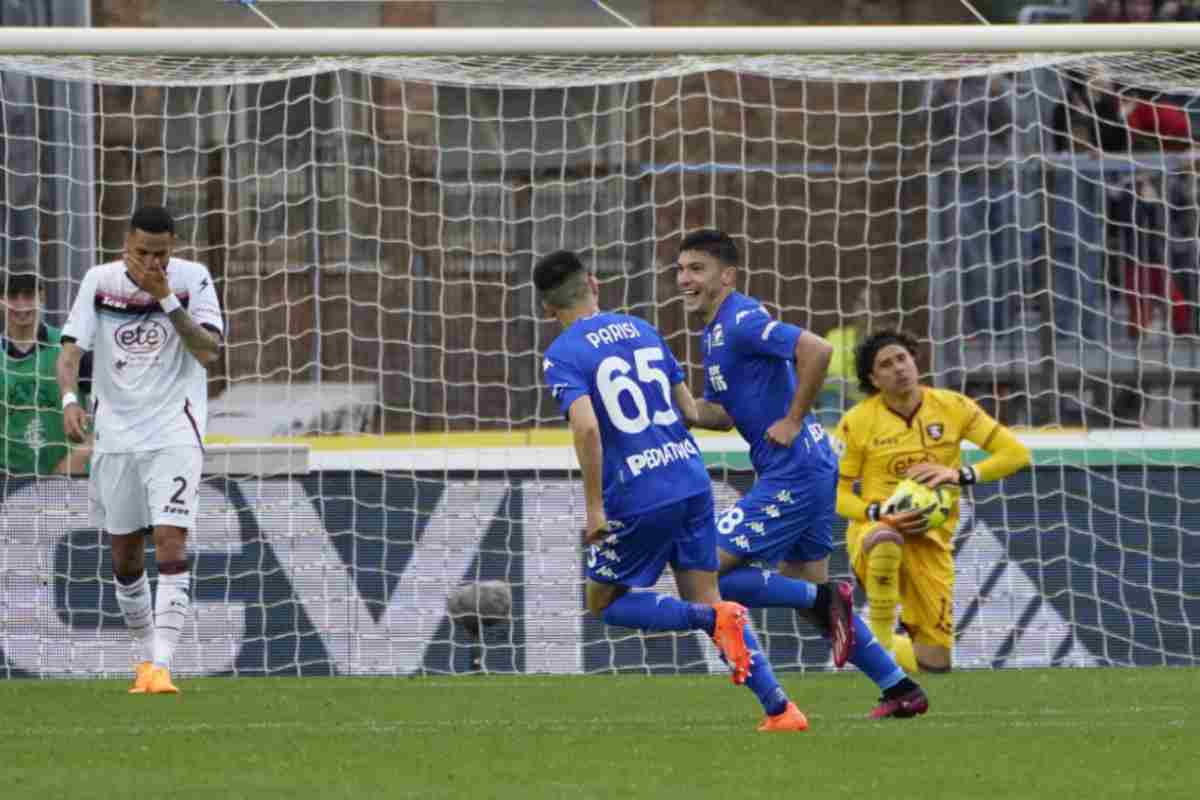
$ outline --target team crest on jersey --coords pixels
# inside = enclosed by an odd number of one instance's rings
[[[26,445],[33,450],[37,450],[43,447],[47,444],[47,440],[44,428],[43,423],[40,417],[34,417],[30,422],[25,431],[24,438]]]
[[[722,326],[719,322],[713,328],[709,336],[709,346],[710,350],[724,345],[724,335]]]
[[[936,441],[941,439],[944,433],[944,426],[940,423],[932,423],[927,426],[927,432],[931,439]]]

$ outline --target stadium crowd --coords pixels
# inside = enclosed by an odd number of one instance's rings
[[[1136,339],[1150,328],[1182,334],[1195,332],[1200,258],[1196,176],[1198,163],[1193,156],[1196,98],[1172,93],[1129,89],[1100,68],[1084,70],[1044,70],[1030,78],[1031,86],[1017,86],[1002,76],[975,76],[938,82],[930,90],[933,139],[932,170],[938,177],[937,195],[930,204],[940,212],[932,238],[940,245],[942,265],[957,268],[965,311],[964,334],[1005,334],[1019,325],[1021,312],[1033,310],[1029,299],[1047,288],[1053,296],[1053,309],[1036,308],[1051,319],[1057,332],[1096,342],[1125,337]],[[1105,317],[1118,321],[1114,330],[1105,326]]]

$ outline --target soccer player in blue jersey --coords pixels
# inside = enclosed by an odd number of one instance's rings
[[[693,232],[682,241],[677,266],[677,283],[688,311],[702,314],[706,322],[703,338],[705,391],[688,420],[695,427],[729,431],[734,426],[750,446],[750,457],[758,478],[749,492],[719,517],[720,595],[750,607],[792,607],[824,629],[832,639],[835,665],[852,662],[878,685],[883,696],[871,717],[911,717],[926,711],[929,703],[923,690],[902,671],[851,609],[852,589],[846,582],[827,583],[838,480],[838,463],[825,432],[810,411],[823,382],[832,349],[823,339],[798,327],[773,319],[759,301],[735,291],[739,253],[729,235],[712,229]],[[778,572],[756,568],[758,563],[778,566]]]
[[[598,310],[598,283],[573,252],[559,251],[546,256],[536,266],[532,277],[544,306],[565,328],[544,354],[544,378],[569,423],[582,473],[586,507],[584,543],[588,548],[586,598],[589,611],[609,624],[651,631],[703,631],[711,635],[733,672],[733,682],[751,687],[767,713],[759,730],[804,730],[808,723],[777,682],[748,625],[745,607],[722,600],[718,590],[714,496],[702,456],[683,422],[683,414],[695,414],[695,402],[685,384],[682,369],[657,331],[642,319]],[[643,589],[654,585],[669,562],[682,600]]]

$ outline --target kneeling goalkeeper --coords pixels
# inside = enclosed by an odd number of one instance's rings
[[[1030,464],[1030,451],[1013,434],[961,393],[920,385],[916,340],[904,332],[884,330],[867,337],[857,348],[856,368],[861,389],[870,396],[849,410],[839,424],[834,439],[841,452],[836,511],[851,522],[846,536],[850,561],[868,596],[868,624],[883,647],[894,652],[898,663],[909,673],[948,671],[952,666],[954,564],[951,541],[958,521],[958,498],[940,528],[928,529],[927,518],[919,514],[888,515],[886,501],[903,478],[910,478],[931,487],[949,485],[954,491],[977,482],[1001,479]],[[989,453],[989,457],[974,467],[960,465],[961,441],[968,440]],[[902,604],[901,623],[909,635],[896,633],[896,604]]]

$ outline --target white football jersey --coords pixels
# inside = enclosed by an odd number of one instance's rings
[[[92,267],[85,275],[62,334],[64,341],[73,338],[82,349],[93,351],[93,421],[96,453],[138,452],[176,446],[203,446],[207,417],[207,369],[191,355],[155,299],[132,282],[123,260]],[[168,285],[195,322],[224,335],[224,329],[217,294],[207,267],[198,263],[171,257],[166,268]]]

